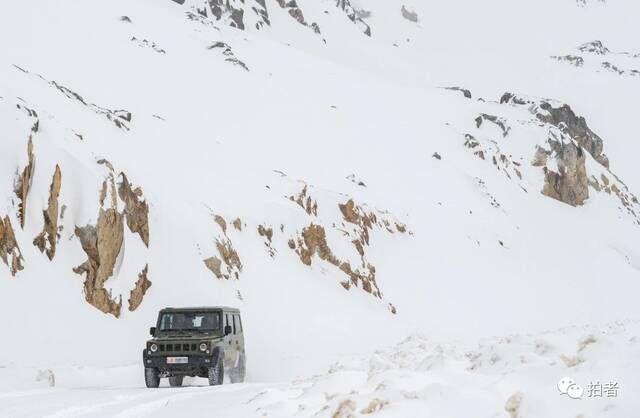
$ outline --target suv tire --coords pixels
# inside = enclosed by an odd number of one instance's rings
[[[159,374],[157,369],[153,368],[145,368],[145,383],[147,388],[157,388],[159,387],[160,379]]]
[[[169,377],[169,383],[171,387],[178,387],[182,386],[183,382],[184,376],[173,376]]]
[[[239,356],[238,364],[229,374],[230,379],[232,383],[243,383],[245,379],[246,367],[246,360],[245,356],[242,352]]]
[[[215,366],[208,368],[208,378],[210,386],[214,386],[223,384],[224,378],[224,369],[223,360],[222,356],[219,356]]]

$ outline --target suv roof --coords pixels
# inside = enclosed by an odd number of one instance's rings
[[[225,306],[202,306],[200,307],[179,307],[181,308],[169,307],[164,308],[159,312],[166,312],[187,311],[223,311],[227,312],[240,313],[239,309]]]

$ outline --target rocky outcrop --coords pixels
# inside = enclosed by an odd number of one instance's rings
[[[594,40],[583,44],[578,47],[578,50],[585,53],[589,53],[597,55],[605,55],[611,52],[608,48],[604,46],[602,42],[598,40]]]
[[[318,212],[318,205],[317,201],[313,200],[311,196],[308,193],[308,188],[306,184],[301,192],[296,195],[289,196],[290,200],[298,204],[302,208],[303,208],[308,215],[312,215],[317,216]]]
[[[584,65],[584,60],[581,56],[569,55],[566,55],[562,56],[551,56],[551,58],[560,62],[565,62],[570,64],[576,67],[583,67]]]
[[[58,200],[61,187],[62,174],[58,165],[56,165],[51,185],[47,209],[43,211],[44,224],[42,232],[34,239],[33,243],[40,251],[45,253],[50,260],[53,260],[56,252],[56,247],[59,236],[58,230],[59,208],[59,204]]]
[[[318,24],[314,22],[309,24],[305,19],[303,12],[299,6],[296,0],[276,0],[277,4],[283,9],[287,10],[288,14],[295,20],[302,25],[311,28],[315,33],[320,34],[321,30]]]
[[[482,113],[475,120],[477,128],[480,128],[485,120],[494,124],[500,128],[502,132],[503,137],[507,136],[511,128],[507,124],[505,119],[497,116],[488,114]]]
[[[216,222],[220,227],[225,235],[226,235],[227,229],[227,225],[226,221],[222,216],[218,215],[214,215],[214,222]]]
[[[549,140],[553,154],[557,162],[558,172],[554,172],[545,166],[543,169],[545,175],[542,193],[547,196],[574,206],[582,205],[589,196],[587,174],[585,164],[585,156],[582,148],[571,141],[566,142],[562,141]]]
[[[137,282],[136,283],[134,289],[130,292],[130,296],[128,301],[129,307],[128,306],[129,311],[135,311],[140,305],[148,289],[152,286],[152,282],[148,278],[148,265],[145,265],[144,269],[139,273]]]
[[[402,5],[401,10],[402,17],[411,22],[416,23],[418,22],[418,14],[414,11],[410,10],[405,7],[405,5]]]
[[[354,270],[348,262],[338,259],[328,245],[326,238],[326,233],[324,227],[312,223],[308,227],[304,228],[301,234],[297,241],[297,245],[293,241],[293,248],[305,265],[311,266],[312,262],[312,258],[315,254],[322,260],[327,262],[339,268],[342,272],[348,276],[348,280],[341,282],[342,286],[348,290],[353,286],[360,287],[368,293],[370,293],[379,298],[383,298],[376,282],[375,271],[375,267],[370,264],[366,265],[363,272],[357,269]]]
[[[121,312],[122,304],[122,295],[113,295],[105,287],[105,283],[116,274],[116,263],[123,248],[125,219],[130,232],[138,235],[145,245],[149,245],[148,204],[144,201],[141,189],[133,187],[124,173],[120,173],[121,182],[116,186],[114,166],[108,161],[102,158],[96,162],[106,167],[108,171],[107,179],[103,182],[99,197],[99,204],[98,219],[95,225],[89,224],[82,227],[76,226],[75,233],[87,257],[86,261],[72,270],[76,273],[84,276],[84,294],[86,301],[101,311],[119,317]],[[145,269],[142,273],[144,279],[139,276],[140,288],[134,296],[141,292],[143,296],[148,286]],[[118,211],[118,195],[122,201],[124,207],[122,212]]]
[[[24,229],[26,220],[27,206],[27,201],[33,178],[35,167],[35,163],[33,151],[33,145],[32,138],[29,137],[27,148],[28,163],[17,180],[14,187],[14,191],[20,202],[18,208],[18,218],[20,223],[20,227]]]
[[[216,247],[219,256],[213,256],[203,260],[206,267],[219,279],[229,280],[232,276],[237,280],[238,279],[243,267],[239,256],[232,243],[228,238],[216,239]]]
[[[578,117],[573,111],[569,105],[565,104],[558,107],[554,107],[547,102],[542,102],[539,107],[547,112],[541,112],[536,115],[541,121],[555,126],[575,140],[578,144],[591,154],[594,159],[607,168],[609,167],[609,161],[607,157],[603,152],[603,140],[589,128],[584,117]]]
[[[464,97],[470,99],[472,98],[472,94],[470,90],[468,89],[456,86],[451,86],[453,87],[444,87],[445,90],[458,91],[462,93]]]
[[[610,178],[605,173],[601,173],[599,177],[592,175],[589,179],[589,186],[593,188],[596,192],[602,192],[613,196],[617,196],[620,201],[620,210],[626,211],[628,215],[632,217],[637,225],[640,225],[640,201],[617,176],[609,172]]]
[[[16,239],[14,230],[9,217],[5,215],[4,219],[0,218],[0,257],[5,264],[9,267],[12,276],[14,276],[23,269],[24,260]]]
[[[244,10],[243,5],[244,1],[239,2],[235,0],[208,0],[211,11],[216,20],[221,20],[223,17],[228,19],[230,26],[243,30],[245,29],[244,20]]]
[[[236,57],[233,51],[231,46],[224,42],[218,41],[208,47],[209,50],[216,50],[221,51],[222,55],[225,57],[225,61],[240,67],[246,71],[250,71],[249,70],[248,66],[242,61]]]
[[[142,189],[139,187],[133,188],[124,173],[120,173],[122,180],[118,186],[118,195],[125,205],[123,212],[126,218],[128,228],[131,232],[139,235],[145,246],[149,247],[149,233],[148,214],[149,210],[148,205],[144,199]]]
[[[118,128],[128,131],[129,129],[128,125],[132,120],[132,115],[129,111],[122,109],[115,110],[104,107],[88,101],[78,93],[54,80],[48,80],[43,76],[39,74],[31,72],[18,66],[14,65],[15,68],[26,74],[34,75],[37,80],[46,82],[47,84],[61,93],[69,99],[78,103],[96,113],[105,117]],[[37,124],[33,127],[37,129]]]
[[[257,229],[258,235],[266,239],[265,240],[264,244],[268,251],[269,255],[273,258],[277,252],[273,245],[273,228],[263,225],[259,225]]]
[[[345,13],[350,20],[359,26],[364,34],[371,37],[371,29],[369,25],[365,22],[360,10],[357,9],[352,5],[350,0],[336,0],[336,6]]]
[[[105,282],[113,275],[115,264],[122,247],[124,231],[124,217],[114,207],[107,209],[100,209],[97,225],[87,225],[83,227],[76,227],[75,234],[80,241],[82,248],[88,257],[86,261],[72,270],[76,273],[85,275],[84,288],[84,293],[86,301],[103,312],[119,317],[122,304],[122,298],[115,300],[110,293],[104,287]]]

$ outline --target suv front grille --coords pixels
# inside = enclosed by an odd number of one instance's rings
[[[199,353],[198,344],[192,343],[159,343],[159,352],[166,353]]]

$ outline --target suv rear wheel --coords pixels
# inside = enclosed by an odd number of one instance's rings
[[[178,387],[182,386],[183,382],[184,376],[173,376],[169,377],[169,383],[171,387]]]
[[[245,379],[246,365],[246,360],[245,356],[242,352],[239,356],[238,364],[235,368],[230,371],[229,376],[232,383],[243,383]]]
[[[153,368],[145,368],[145,379],[146,387],[149,388],[157,388],[159,387],[160,379],[159,374],[157,369]]]

